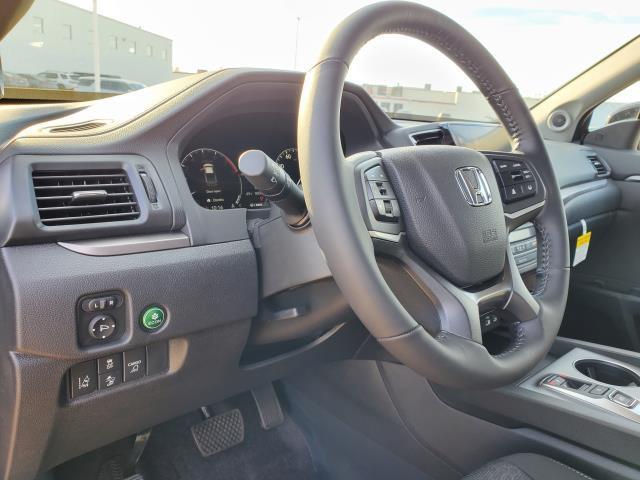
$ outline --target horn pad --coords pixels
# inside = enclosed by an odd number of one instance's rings
[[[399,202],[410,248],[423,260],[456,285],[463,287],[479,284],[497,276],[503,271],[508,240],[500,192],[490,162],[483,154],[467,148],[451,146],[418,146],[387,149],[380,152],[382,162]]]

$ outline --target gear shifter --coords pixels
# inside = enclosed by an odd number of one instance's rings
[[[289,226],[295,229],[303,228],[309,224],[309,217],[302,191],[282,168],[266,154],[259,150],[248,150],[240,155],[238,163],[239,169],[247,180],[258,190],[264,194],[267,199],[277,205],[283,213],[283,217]]]

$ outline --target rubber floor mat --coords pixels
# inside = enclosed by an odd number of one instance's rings
[[[239,408],[244,418],[244,442],[211,456],[203,457],[195,444],[191,432],[191,427],[200,423],[203,419],[199,413],[193,413],[155,427],[141,461],[140,469],[147,479],[161,480],[309,480],[317,478],[307,442],[297,426],[288,416],[280,426],[267,431],[261,428],[257,410],[250,395],[244,394],[229,402],[228,409]]]

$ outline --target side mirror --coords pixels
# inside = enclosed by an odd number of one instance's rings
[[[635,102],[633,103],[624,105],[621,107],[611,112],[607,118],[606,125],[618,122],[624,120],[635,120],[640,118],[640,102]]]

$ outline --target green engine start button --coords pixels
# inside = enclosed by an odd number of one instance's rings
[[[166,315],[164,309],[158,306],[150,306],[145,309],[142,313],[140,318],[140,322],[143,329],[149,331],[153,331],[157,330],[163,326],[166,320]]]

